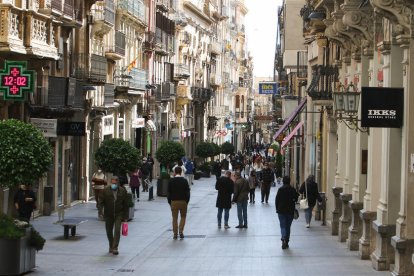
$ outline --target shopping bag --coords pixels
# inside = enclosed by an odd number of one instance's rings
[[[127,236],[128,234],[128,224],[126,223],[122,223],[122,234],[123,236]]]
[[[299,202],[300,209],[308,209],[309,205],[308,207],[308,201],[306,197],[305,199],[301,199]]]

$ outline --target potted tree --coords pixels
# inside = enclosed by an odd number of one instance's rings
[[[0,187],[9,189],[14,192],[19,184],[28,184],[41,178],[48,170],[52,162],[53,155],[52,150],[47,141],[43,136],[40,131],[30,124],[17,120],[12,119],[0,121]],[[28,223],[13,219],[6,214],[0,214],[0,275],[16,275],[28,272],[35,267],[36,250],[42,250],[45,241],[35,229]]]
[[[98,149],[95,154],[95,161],[97,166],[101,168],[105,172],[110,172],[114,175],[121,176],[125,176],[129,172],[134,171],[137,167],[141,165],[142,156],[141,157],[138,149],[133,146],[128,142],[124,140],[119,138],[104,140]],[[132,194],[128,192],[129,202],[129,221],[134,217],[134,202],[132,198]]]
[[[208,142],[202,142],[196,146],[195,150],[195,154],[199,157],[203,159],[203,163],[199,168],[201,172],[201,176],[206,177],[210,177],[211,173],[211,169],[210,165],[207,161],[206,163],[206,158],[211,157],[215,155],[215,148],[212,143]]]
[[[234,145],[229,142],[226,142],[221,145],[221,153],[225,155],[229,155],[234,154],[235,150],[235,149]],[[225,160],[223,169],[228,170],[229,168],[229,162],[226,160]]]
[[[185,157],[185,152],[184,147],[180,143],[172,141],[162,141],[160,145],[155,154],[155,158],[156,157],[161,166],[161,172],[160,177],[157,182],[157,196],[167,196],[167,191],[168,185],[170,164],[179,161],[184,155]]]

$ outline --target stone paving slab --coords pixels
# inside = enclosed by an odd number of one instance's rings
[[[119,249],[121,255],[115,256],[107,253],[108,248],[104,226],[104,222],[98,220],[94,201],[76,205],[66,210],[65,218],[80,217],[89,220],[78,227],[76,237],[63,238],[61,226],[52,224],[57,220],[57,214],[38,218],[33,223],[38,231],[47,239],[45,248],[37,254],[36,270],[29,275],[178,275],[333,275],[389,275],[389,272],[379,272],[372,269],[370,261],[359,260],[357,253],[347,250],[345,243],[339,243],[336,236],[331,236],[329,226],[320,226],[320,222],[314,221],[309,229],[304,228],[304,215],[302,211],[299,220],[293,221],[290,248],[286,250],[281,249],[279,221],[275,212],[274,201],[277,189],[272,186],[270,205],[260,204],[260,191],[256,190],[256,204],[249,205],[248,210],[249,228],[240,230],[233,227],[237,225],[237,215],[235,205],[230,212],[230,229],[226,230],[217,228],[215,203],[216,199],[215,178],[196,180],[192,188],[184,240],[172,240],[171,214],[166,198],[156,196],[154,201],[146,201],[148,193],[141,193],[141,201],[136,204],[135,218],[129,223],[129,236],[121,238]]]

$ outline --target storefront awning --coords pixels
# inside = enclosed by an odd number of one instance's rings
[[[303,122],[299,122],[295,128],[290,133],[287,137],[285,137],[283,141],[281,146],[282,148],[287,144],[288,144],[291,139],[292,139],[299,129],[303,126]]]
[[[274,140],[276,140],[279,135],[283,133],[286,129],[292,122],[298,114],[302,111],[305,106],[307,101],[307,97],[306,96],[295,109],[288,118],[282,126],[276,133],[273,137]]]
[[[156,127],[153,121],[151,120],[147,120],[145,127],[146,130],[149,131],[156,131]]]

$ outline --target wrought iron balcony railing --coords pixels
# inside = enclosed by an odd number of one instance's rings
[[[147,79],[147,71],[143,69],[133,68],[132,69],[129,74],[131,77],[129,83],[129,87],[132,89],[140,90],[144,90],[146,89]]]
[[[338,80],[339,72],[337,66],[333,66],[313,65],[312,68],[312,75],[313,77],[309,86],[306,91],[309,96],[314,100],[332,100],[332,94],[334,90],[335,84]]]
[[[144,2],[141,0],[118,0],[118,4],[117,8],[130,16],[134,17],[144,23],[146,22],[146,12],[145,14],[146,8]]]

